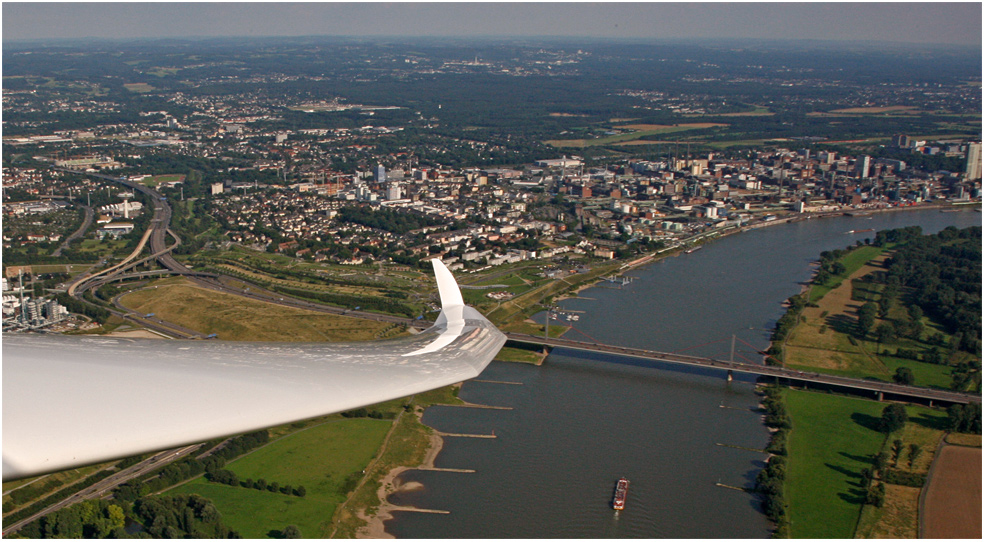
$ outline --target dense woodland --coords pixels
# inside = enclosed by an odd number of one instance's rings
[[[955,347],[981,357],[982,307],[982,228],[976,227],[959,230],[954,227],[949,227],[934,235],[920,235],[920,228],[907,228],[896,234],[879,232],[874,243],[891,242],[894,237],[904,243],[886,263],[888,270],[883,281],[886,287],[907,291],[903,298],[909,305],[916,305],[926,314],[943,324],[948,332],[954,336]]]

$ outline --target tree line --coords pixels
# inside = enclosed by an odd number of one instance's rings
[[[774,430],[766,450],[770,454],[766,466],[756,477],[754,490],[761,495],[764,513],[775,526],[775,536],[784,537],[788,534],[787,504],[784,492],[787,454],[787,436],[793,425],[786,408],[781,389],[778,385],[768,385],[763,388],[762,408],[766,412],[765,424]]]
[[[359,306],[362,310],[371,311],[376,311],[413,317],[417,315],[418,311],[412,307],[391,298],[376,298],[353,295],[323,292],[316,292],[275,285],[270,288],[275,291],[299,298],[316,300],[328,304],[343,307],[354,307]]]

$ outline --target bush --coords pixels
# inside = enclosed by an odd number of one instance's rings
[[[867,490],[866,499],[866,504],[873,505],[877,507],[882,507],[885,500],[885,487],[884,483],[880,482],[874,486],[870,486]]]
[[[883,480],[887,483],[910,487],[923,487],[926,480],[926,475],[891,468],[886,470],[883,474]]]

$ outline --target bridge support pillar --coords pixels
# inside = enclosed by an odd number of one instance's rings
[[[729,382],[733,381],[733,372],[732,370],[728,370],[727,373],[727,381]]]
[[[882,401],[884,400],[884,395],[882,391],[879,391],[878,394],[878,398],[877,400],[881,402]]]

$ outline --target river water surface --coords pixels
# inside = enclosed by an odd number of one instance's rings
[[[728,384],[720,371],[684,368],[655,362],[631,363],[613,356],[556,349],[541,367],[495,362],[477,379],[464,384],[460,396],[471,403],[509,407],[510,411],[437,406],[427,409],[423,422],[445,433],[492,435],[496,438],[446,437],[436,468],[474,469],[475,473],[408,471],[400,479],[421,482],[422,489],[390,496],[391,503],[451,512],[445,515],[396,511],[386,530],[400,538],[480,537],[546,537],[753,538],[769,536],[767,523],[752,495],[720,486],[750,487],[764,460],[768,434],[755,410],[758,402],[751,379],[740,377]],[[881,229],[920,225],[927,234],[949,226],[981,225],[981,214],[973,211],[949,212],[924,210],[806,221],[744,232],[706,245],[698,252],[662,260],[628,273],[636,280],[620,288],[604,282],[559,305],[581,316],[567,338],[728,359],[732,335],[736,336],[735,360],[761,361],[754,351],[768,346],[769,330],[783,311],[782,302],[799,291],[820,251],[842,248],[875,233],[845,234],[848,230]],[[621,476],[631,480],[626,509],[617,515],[610,506],[615,483]]]

